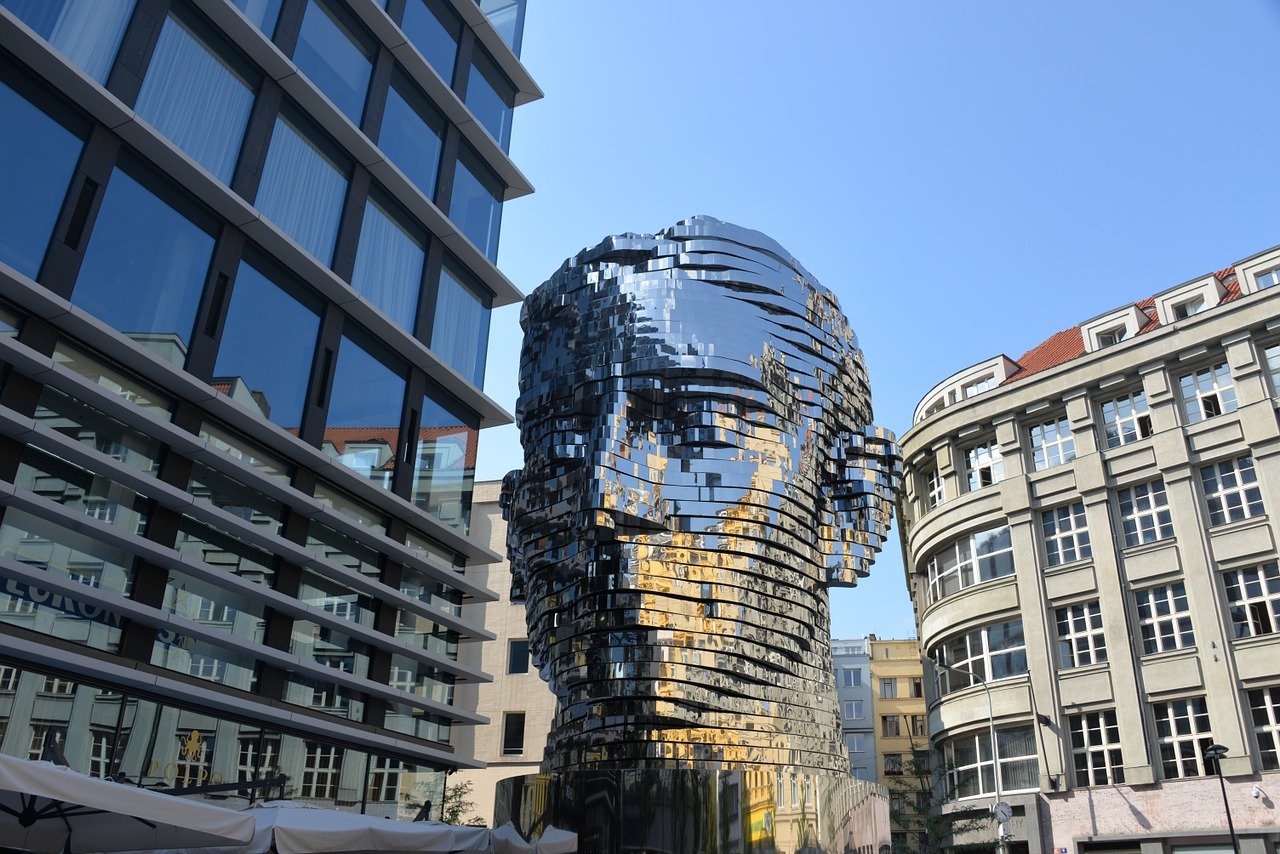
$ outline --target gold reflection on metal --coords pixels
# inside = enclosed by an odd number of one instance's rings
[[[856,585],[882,546],[900,479],[899,452],[891,434],[873,426],[870,390],[857,341],[834,297],[775,242],[758,233],[699,216],[657,234],[614,236],[570,259],[525,301],[518,407],[526,465],[503,484],[515,598],[526,602],[532,657],[559,700],[543,763],[544,771],[679,769],[722,773],[766,774],[738,803],[744,833],[761,834],[780,812],[767,789],[794,774],[811,782],[848,777],[849,763],[843,741],[830,654],[828,587]]]

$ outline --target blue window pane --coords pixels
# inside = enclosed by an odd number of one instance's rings
[[[508,150],[512,120],[515,90],[493,61],[478,47],[477,55],[469,74],[466,96],[466,105],[504,151]]]
[[[251,85],[182,22],[171,16],[166,19],[139,95],[135,111],[224,183],[230,183],[237,160],[254,97]]]
[[[100,83],[105,83],[134,5],[134,0],[0,0],[0,4],[4,5],[88,75]]]
[[[281,6],[282,0],[228,0],[232,5],[239,9],[250,22],[270,39],[275,29]]]
[[[117,169],[110,179],[72,296],[71,301],[172,363],[183,365],[214,242],[212,236],[156,196],[127,173]]]
[[[379,138],[379,146],[393,163],[417,186],[428,199],[434,199],[434,195],[442,147],[444,120],[411,85],[396,79],[389,90]]]
[[[490,323],[490,299],[483,295],[483,288],[475,284],[451,262],[447,262],[441,270],[430,348],[444,361],[479,387],[483,385]]]
[[[0,251],[0,260],[32,278],[37,274],[51,236],[82,146],[82,141],[6,85],[0,85],[0,153]]]
[[[344,336],[338,353],[323,444],[324,451],[343,465],[356,471],[382,487],[390,489],[396,453],[400,446],[400,430],[405,384],[402,374],[391,368],[349,337]]]
[[[452,77],[457,55],[459,36],[461,32],[461,20],[446,4],[437,0],[407,0],[402,27],[407,37],[448,86],[452,84]]]
[[[500,36],[518,58],[521,50],[526,4],[526,0],[480,0],[481,9]]]
[[[318,303],[295,288],[283,289],[248,263],[242,263],[236,276],[214,372],[214,387],[285,428],[297,428],[300,424],[319,327]]]
[[[372,67],[370,60],[371,51],[354,27],[339,18],[327,3],[311,0],[306,10],[294,56],[295,63],[330,100],[356,125],[360,125]]]
[[[445,523],[465,533],[469,527],[478,435],[474,419],[459,418],[429,394],[423,397],[421,419],[415,460],[412,499],[416,505]]]
[[[342,207],[347,187],[346,170],[282,115],[277,119],[258,192],[256,207],[305,249],[326,265],[331,262]]]
[[[500,182],[469,146],[464,145],[460,147],[449,210],[449,217],[464,235],[468,237],[491,261],[496,260],[502,210]]]
[[[423,243],[393,218],[386,209],[370,199],[366,206],[352,279],[353,287],[390,317],[393,321],[412,334],[416,315],[425,254]]]

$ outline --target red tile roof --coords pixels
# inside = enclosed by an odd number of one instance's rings
[[[1020,369],[1010,374],[1002,384],[1013,382],[1034,374],[1061,365],[1086,353],[1080,324],[1059,332],[1029,350],[1016,361]],[[1214,274],[1215,278],[1222,283],[1226,292],[1219,305],[1223,305],[1240,297],[1240,287],[1233,267],[1227,267]],[[1138,302],[1136,306],[1148,316],[1148,322],[1136,333],[1140,336],[1161,326],[1155,307],[1156,301],[1154,296]]]

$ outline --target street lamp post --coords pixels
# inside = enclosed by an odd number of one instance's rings
[[[1240,854],[1240,849],[1233,822],[1229,801],[1225,787],[1225,783],[1221,767],[1221,759],[1228,753],[1228,748],[1220,744],[1214,743],[1205,749],[1203,755],[1205,759],[1213,761],[1220,784],[1231,842],[1235,854]]]
[[[994,798],[997,805],[1001,803],[999,756],[996,736],[996,730],[994,722],[994,709],[991,692],[986,680],[970,670],[962,668],[935,660],[936,665],[942,668],[965,676],[979,683],[986,695],[989,712],[989,734],[993,763]],[[997,840],[997,851],[1001,854],[1006,854],[1004,821],[997,816],[998,825]]]

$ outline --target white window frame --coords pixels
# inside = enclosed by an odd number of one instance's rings
[[[1211,527],[1239,521],[1261,515],[1265,512],[1253,458],[1248,455],[1216,462],[1201,467],[1201,478]]]
[[[1076,457],[1074,438],[1069,421],[1065,415],[1033,426],[1028,431],[1032,452],[1034,471],[1042,471],[1071,462]]]
[[[926,473],[925,479],[927,503],[929,508],[933,509],[943,505],[946,501],[945,479],[938,468],[934,467]]]
[[[90,741],[89,776],[102,779],[106,779],[109,775],[115,739],[115,730],[95,727],[90,730],[91,737]]]
[[[927,564],[931,600],[935,602],[973,586],[1016,574],[1016,566],[1014,562],[1011,530],[1007,524],[978,531],[954,540],[931,555]],[[990,544],[1002,541],[1008,544],[993,549]]]
[[[865,713],[862,700],[846,700],[843,704],[844,718],[847,720],[863,720]]]
[[[1122,525],[1125,549],[1174,537],[1174,532],[1166,489],[1162,479],[1158,478],[1152,481],[1136,484],[1116,490],[1119,515]]]
[[[336,745],[313,742],[306,742],[305,762],[299,790],[299,797],[304,799],[323,800],[335,800],[338,793],[343,757],[343,749]]]
[[[996,731],[996,749],[1011,742],[1031,744],[1031,752],[1005,756],[1002,751],[997,764],[993,756],[989,731],[985,729],[971,734],[944,741],[943,750],[946,765],[947,791],[955,793],[957,800],[994,794],[995,773],[1000,775],[1000,791],[1002,795],[1022,791],[1036,791],[1039,787],[1039,766],[1032,724],[1001,728]],[[1034,785],[1014,789],[1009,779],[1016,765],[1027,766],[1028,762],[1036,771],[1029,777],[1035,781]],[[957,747],[963,747],[965,751],[957,760]],[[1024,776],[1029,767],[1018,768]],[[971,755],[974,761],[966,761]]]
[[[68,679],[54,675],[44,675],[40,688],[37,692],[42,694],[63,695],[68,695],[74,693],[76,684],[74,680]]]
[[[1222,573],[1229,615],[1232,625],[1233,637],[1237,639],[1272,634],[1280,632],[1280,565],[1275,560],[1255,566],[1229,570]]]
[[[1269,380],[1269,392],[1274,397],[1280,397],[1280,343],[1276,343],[1266,347],[1263,351],[1263,359]]]
[[[268,772],[279,764],[281,740],[279,736],[246,736],[239,736],[237,764],[237,782],[245,782],[255,779],[255,775]]]
[[[1184,582],[1178,581],[1140,589],[1134,591],[1135,610],[1144,656],[1157,654],[1195,646],[1195,638],[1189,611],[1188,599]]]
[[[1108,662],[1104,628],[1099,599],[1055,608],[1055,622],[1057,631],[1059,667],[1064,669]]]
[[[20,672],[16,667],[5,665],[0,665],[0,692],[14,692],[16,689]]]
[[[1005,478],[1002,452],[995,439],[991,438],[986,442],[970,446],[964,452],[970,493],[999,483]]]
[[[1155,723],[1156,740],[1163,779],[1176,779],[1201,776],[1210,774],[1203,752],[1213,743],[1212,730],[1209,720],[1205,698],[1201,696],[1152,703],[1152,712]]]
[[[1075,788],[1108,785],[1119,785],[1125,783],[1124,768],[1116,709],[1101,710],[1069,716],[1069,727]]]
[[[1193,424],[1236,411],[1238,402],[1229,365],[1225,361],[1178,376],[1179,393],[1183,406],[1184,423]]]
[[[1072,504],[1041,511],[1041,527],[1044,540],[1047,566],[1058,566],[1092,558],[1092,553],[1085,509],[1082,500]]]
[[[1025,675],[1028,671],[1025,629],[1019,617],[986,625],[945,638],[933,647],[929,656],[936,664],[937,696],[942,697],[954,691],[963,690],[977,684],[976,680],[964,675],[964,671],[971,672],[988,684]],[[1005,645],[993,649],[992,635],[998,632],[1008,637],[1021,636],[1021,644],[1008,645],[1008,639],[1002,641]],[[963,653],[963,657],[948,655],[948,646],[963,641],[964,649],[954,651]],[[942,663],[957,668],[960,672],[943,667]],[[995,675],[997,669],[1003,670],[1002,675]]]
[[[403,762],[389,757],[375,755],[370,757],[369,770],[369,782],[366,793],[367,801],[379,803],[393,803],[399,800],[401,775],[408,769]]]
[[[47,733],[52,732],[57,734],[59,747],[65,749],[67,729],[67,724],[63,723],[47,721],[33,721],[29,724],[31,733],[28,745],[28,760],[39,760],[43,751],[44,740]]]
[[[847,749],[851,753],[862,753],[866,752],[866,733],[846,733],[845,737]]]
[[[1251,689],[1246,693],[1251,714],[1247,719],[1252,721],[1254,735],[1258,745],[1260,762],[1264,771],[1280,770],[1280,685]]]
[[[846,688],[853,688],[862,687],[862,672],[861,668],[853,667],[844,667],[842,670],[842,686]]]
[[[1152,420],[1144,391],[1140,390],[1129,394],[1103,401],[1100,407],[1101,411],[1107,448],[1115,448],[1148,438],[1153,434]]]
[[[188,674],[197,678],[220,683],[223,681],[225,670],[225,662],[213,655],[197,654],[192,654],[189,659]]]

